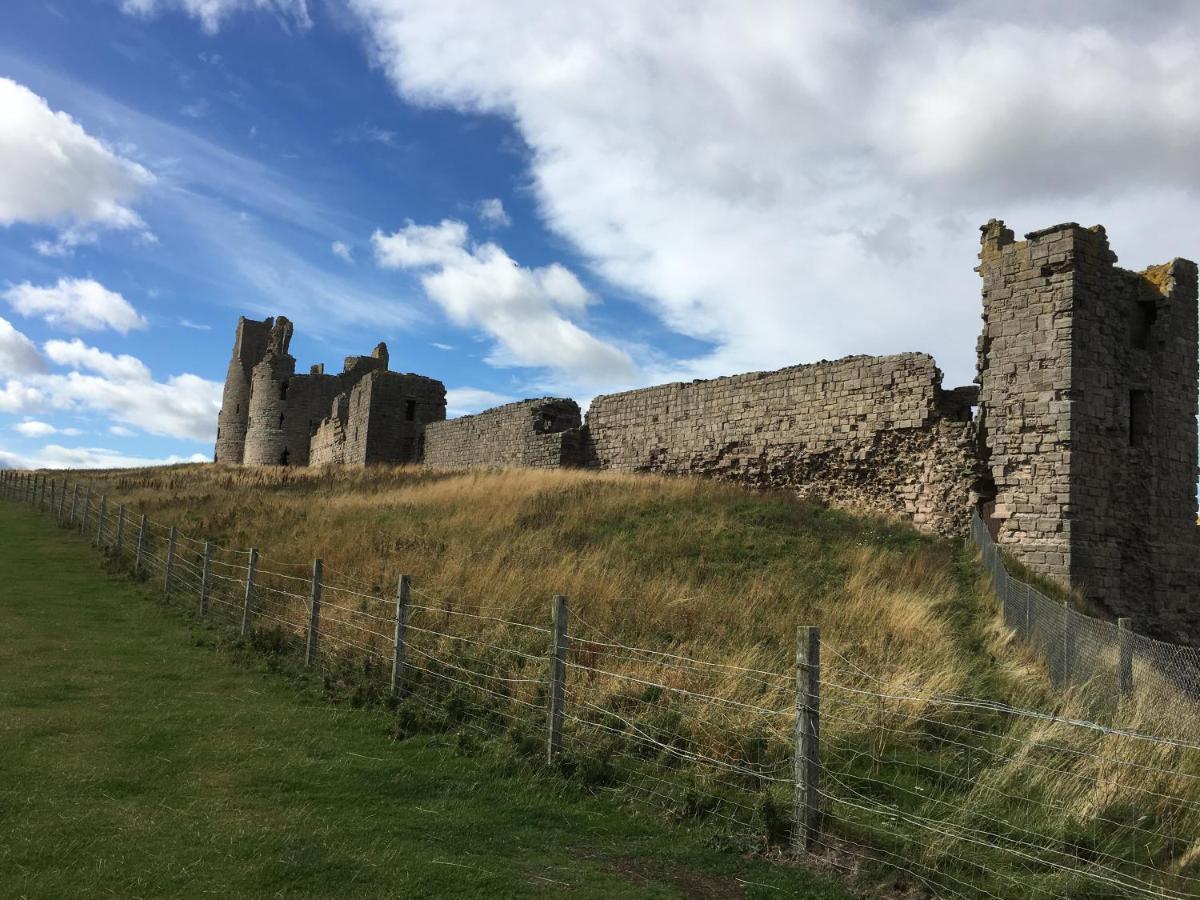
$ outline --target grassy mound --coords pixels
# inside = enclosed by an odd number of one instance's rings
[[[1160,887],[1184,893],[1200,887],[1200,729],[1194,707],[1142,672],[1133,697],[1098,696],[1085,685],[1058,691],[1000,621],[973,551],[961,543],[923,536],[901,522],[833,510],[788,495],[762,494],[712,482],[565,471],[511,471],[457,474],[414,469],[320,470],[193,466],[89,475],[96,490],[224,547],[258,547],[264,571],[303,573],[308,559],[322,556],[331,582],[357,587],[332,597],[321,621],[333,640],[374,653],[356,673],[382,686],[391,601],[398,574],[411,574],[420,605],[410,698],[399,709],[398,734],[457,730],[496,736],[517,755],[537,756],[545,698],[544,665],[551,596],[565,593],[573,603],[565,768],[584,783],[666,807],[676,818],[737,825],[767,851],[786,843],[790,831],[796,625],[822,628],[823,858],[857,872],[901,871],[949,896],[1153,896]],[[1185,740],[1158,742],[1070,723],[1084,719]],[[338,679],[355,679],[352,651]],[[1015,714],[1010,705],[1062,718]]]

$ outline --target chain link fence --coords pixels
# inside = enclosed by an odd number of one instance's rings
[[[1152,695],[1165,691],[1200,700],[1200,652],[1195,648],[1168,643],[1135,633],[1122,619],[1115,623],[1088,616],[1072,608],[1069,603],[1052,599],[1007,571],[1002,553],[977,510],[971,521],[971,537],[981,553],[994,590],[1000,602],[1004,623],[1045,662],[1053,684],[1062,687],[1086,683],[1099,698],[1120,698],[1135,694]]]

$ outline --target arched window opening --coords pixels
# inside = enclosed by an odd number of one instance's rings
[[[405,407],[405,420],[410,422],[415,419],[415,413],[416,405],[415,400],[406,400]]]
[[[288,391],[289,384],[286,380],[281,383],[280,390],[280,400],[286,400]]]
[[[280,456],[280,465],[285,466],[289,466],[289,451],[285,448],[282,452]]]

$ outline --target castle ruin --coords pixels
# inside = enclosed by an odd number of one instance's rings
[[[1141,630],[1175,641],[1200,642],[1200,530],[1196,526],[1198,362],[1197,267],[1181,259],[1137,273],[1118,268],[1103,228],[1069,223],[1029,234],[1021,242],[998,220],[982,227],[983,330],[978,342],[976,385],[947,389],[932,357],[922,353],[855,357],[700,381],[663,385],[596,397],[583,422],[578,405],[565,397],[529,400],[446,421],[444,386],[432,378],[388,371],[388,350],[381,343],[370,356],[347,358],[342,373],[296,375],[288,319],[240,320],[219,419],[215,461],[253,465],[416,463],[450,469],[481,467],[574,467],[705,476],[794,491],[838,505],[902,514],[925,532],[960,535],[977,507],[1004,548],[1031,570],[1076,588],[1114,615],[1134,616]]]

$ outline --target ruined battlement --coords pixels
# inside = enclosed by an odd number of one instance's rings
[[[1134,616],[1140,630],[1171,640],[1200,641],[1200,529],[1196,527],[1198,360],[1197,266],[1181,258],[1137,272],[1119,268],[1103,228],[1067,223],[1028,233],[1021,242],[999,219],[982,226],[979,265],[983,300],[975,385],[947,388],[932,357],[918,352],[879,357],[862,356],[598,396],[582,422],[578,405],[565,397],[525,400],[446,422],[443,383],[424,376],[391,372],[385,344],[366,356],[347,357],[340,375],[326,375],[321,365],[298,377],[288,349],[293,328],[287,319],[239,320],[219,421],[216,460],[254,465],[365,465],[378,462],[418,462],[443,468],[579,466],[615,471],[705,476],[814,496],[833,504],[900,514],[927,533],[962,534],[973,509],[979,508],[998,542],[1030,569],[1079,590],[1114,615]]]
[[[574,400],[561,398],[542,398],[511,403],[476,414],[430,425],[426,430],[424,462],[429,465],[444,468],[507,467],[547,468],[579,466],[586,462],[581,455],[582,442],[580,409]]]

